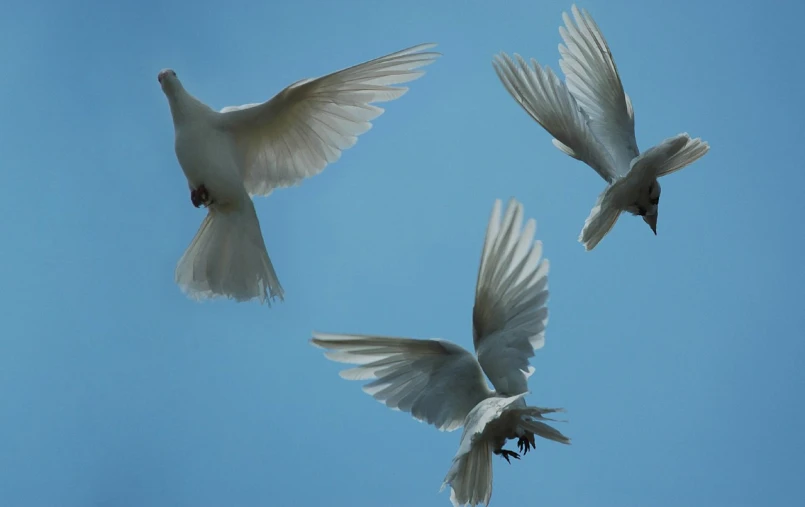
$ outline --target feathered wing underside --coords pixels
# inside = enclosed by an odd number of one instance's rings
[[[604,145],[612,157],[617,174],[623,176],[628,169],[632,160],[639,155],[634,128],[634,115],[630,101],[624,91],[613,56],[603,35],[595,22],[585,9],[580,11],[574,4],[572,11],[575,23],[567,13],[563,13],[564,27],[560,27],[560,32],[565,44],[558,46],[561,55],[560,66],[565,75],[567,88],[589,118],[588,125],[597,139]]]
[[[607,182],[613,181],[617,175],[613,160],[606,148],[601,144],[587,124],[588,118],[566,86],[553,72],[549,67],[542,68],[536,60],[531,59],[531,66],[518,54],[514,54],[514,60],[505,53],[501,53],[493,59],[493,66],[501,82],[509,93],[533,119],[555,138],[553,142],[563,152],[589,165]]]
[[[411,81],[423,75],[424,71],[418,69],[434,62],[440,54],[426,51],[436,44],[423,44],[317,78],[303,80],[291,85],[265,103],[222,108],[222,126],[233,132],[247,191],[252,195],[267,195],[275,188],[293,185],[323,170],[326,165],[337,160],[343,151],[356,143],[358,136],[371,128],[371,121],[383,113],[383,109],[371,104],[397,99],[407,92],[407,88],[394,85]]]
[[[585,250],[589,251],[595,248],[600,242],[612,229],[616,223],[623,209],[616,202],[615,196],[618,192],[619,187],[623,185],[623,180],[619,180],[606,188],[599,196],[587,219],[586,219],[578,240],[584,246]]]
[[[523,207],[517,200],[511,199],[501,220],[501,200],[496,201],[488,224],[477,281],[473,317],[473,337],[480,364],[498,392],[507,396],[527,392],[527,380],[533,371],[528,359],[544,344],[544,334],[548,317],[547,311],[549,262],[541,258],[542,242],[533,240],[537,224],[532,218],[523,225]]]
[[[374,380],[364,386],[363,390],[390,408],[411,413],[416,419],[432,424],[442,430],[450,431],[460,427],[470,410],[491,393],[485,382],[480,366],[471,353],[452,343],[440,340],[423,340],[391,337],[314,333],[312,343],[327,350],[326,357],[337,362],[354,364],[358,366],[341,372],[341,377],[350,380]]]

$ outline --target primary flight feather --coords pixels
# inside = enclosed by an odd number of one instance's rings
[[[449,341],[361,335],[314,333],[311,343],[328,351],[324,353],[330,360],[357,365],[340,373],[343,378],[351,380],[372,380],[362,389],[390,408],[407,412],[417,419],[449,432],[464,426],[458,451],[444,481],[443,487],[450,485],[452,505],[488,505],[492,490],[492,454],[497,454],[509,461],[511,457],[519,459],[520,454],[503,448],[508,439],[516,439],[523,455],[535,446],[537,436],[567,444],[571,441],[555,429],[542,422],[545,414],[562,410],[527,406],[524,397],[528,391],[527,381],[533,370],[528,361],[543,344],[548,315],[548,261],[541,258],[542,243],[534,240],[536,224],[532,218],[524,224],[522,205],[512,198],[502,217],[500,200],[496,201],[487,229],[478,276],[472,317],[475,354]],[[485,376],[491,381],[494,390],[488,387]]]
[[[224,108],[218,113],[188,93],[172,69],[159,72],[158,80],[168,100],[175,130],[175,151],[190,188],[191,201],[195,207],[206,206],[207,215],[191,244],[178,263],[175,274],[176,282],[190,296],[197,299],[222,296],[241,301],[257,298],[262,302],[276,298],[283,299],[284,292],[269,258],[251,196],[267,195],[275,188],[290,186],[322,171],[326,165],[337,160],[343,151],[356,143],[358,136],[371,128],[371,122],[384,111],[373,103],[395,100],[407,92],[407,88],[392,86],[411,81],[425,74],[420,68],[432,63],[440,54],[429,51],[436,44],[422,44],[321,77],[297,81],[266,102]]]
[[[658,178],[685,167],[705,155],[710,146],[699,138],[693,139],[686,133],[679,134],[640,154],[635,137],[634,114],[630,98],[625,92],[611,52],[601,32],[592,17],[585,10],[579,11],[574,4],[572,10],[574,21],[563,12],[564,26],[559,30],[565,44],[559,46],[561,58],[560,66],[567,80],[563,83],[548,66],[543,68],[534,58],[530,64],[516,53],[513,58],[502,52],[494,57],[493,66],[501,82],[518,104],[553,137],[553,144],[566,154],[589,165],[608,183],[586,221],[578,240],[591,251],[613,227],[622,211],[641,216],[656,235],[659,202],[661,190]]]

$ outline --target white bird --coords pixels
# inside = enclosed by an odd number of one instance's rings
[[[371,128],[371,121],[383,113],[383,109],[370,104],[397,99],[407,92],[407,88],[391,86],[411,81],[425,74],[419,68],[434,62],[440,54],[426,51],[436,44],[423,44],[317,78],[302,80],[290,85],[267,102],[224,108],[218,113],[188,93],[173,70],[161,70],[158,79],[169,103],[174,125],[176,155],[189,184],[192,203],[197,207],[205,205],[209,212],[192,242],[178,263],[174,277],[182,290],[195,299],[224,296],[240,301],[258,298],[261,303],[274,298],[283,299],[284,293],[268,255],[251,196],[269,194],[274,188],[290,186],[322,171],[326,165],[337,160],[343,151],[356,143],[358,136]]]
[[[607,43],[595,22],[586,10],[579,11],[573,4],[574,25],[567,13],[563,13],[564,26],[559,29],[565,45],[560,44],[560,66],[566,77],[564,84],[548,66],[542,68],[536,60],[531,59],[531,66],[516,53],[513,59],[504,53],[495,56],[493,65],[500,80],[511,95],[533,119],[554,137],[553,144],[566,154],[591,166],[609,185],[600,195],[578,239],[587,250],[592,250],[613,227],[622,212],[640,215],[656,235],[659,202],[661,190],[658,179],[690,164],[708,152],[710,146],[699,138],[691,139],[686,132],[668,139],[640,155],[634,129],[634,114],[630,98],[625,93],[613,58]]]
[[[477,356],[452,342],[438,339],[416,339],[359,335],[313,333],[312,344],[328,350],[325,354],[330,360],[359,365],[340,373],[343,378],[351,380],[375,379],[362,389],[390,408],[411,413],[413,417],[447,431],[464,426],[459,448],[442,486],[450,485],[452,505],[488,505],[492,491],[492,454],[519,459],[520,454],[503,448],[508,439],[518,439],[519,450],[524,454],[535,445],[535,435],[566,444],[571,441],[555,429],[542,422],[545,414],[563,410],[527,406],[524,397],[528,391],[527,381],[535,369],[528,364],[535,351],[543,346],[547,315],[549,261],[541,259],[542,243],[534,240],[536,224],[532,218],[523,226],[523,206],[512,198],[501,222],[501,201],[496,200],[487,229],[477,281],[473,315],[473,340]],[[495,390],[487,386],[484,374],[489,378]]]

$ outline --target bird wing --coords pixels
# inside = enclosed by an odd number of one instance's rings
[[[495,202],[486,233],[478,275],[473,313],[473,339],[479,362],[499,394],[511,395],[527,392],[527,379],[534,372],[528,361],[535,351],[544,345],[544,333],[548,317],[547,303],[549,262],[541,258],[542,242],[533,240],[537,224],[532,218],[523,226],[523,206],[512,198],[501,221],[501,200]]]
[[[318,78],[302,80],[289,86],[265,103],[226,107],[221,110],[221,126],[233,134],[246,189],[251,195],[267,195],[275,188],[293,185],[322,171],[326,165],[337,160],[342,151],[354,145],[358,136],[371,128],[371,121],[383,113],[384,109],[370,104],[397,99],[407,92],[408,88],[391,86],[411,81],[423,75],[424,71],[414,70],[434,62],[440,54],[433,52],[423,52],[436,44],[422,44]]]
[[[564,27],[560,27],[560,33],[565,43],[559,46],[561,57],[560,66],[566,77],[567,88],[589,118],[588,125],[597,139],[604,145],[611,155],[617,174],[622,177],[628,169],[632,160],[639,155],[634,128],[634,115],[630,99],[625,93],[611,52],[604,37],[595,22],[586,10],[579,11],[574,4],[572,8],[575,24],[570,18],[567,13],[563,13]]]
[[[537,60],[531,59],[531,67],[519,54],[514,54],[514,60],[505,53],[501,53],[493,58],[493,66],[501,82],[510,94],[532,118],[554,137],[553,144],[566,154],[589,165],[607,182],[612,182],[617,176],[613,159],[588,125],[588,118],[566,86],[549,67],[541,67]]]
[[[451,431],[461,426],[470,410],[482,400],[492,394],[486,384],[479,364],[471,353],[459,346],[445,340],[425,340],[390,337],[313,333],[312,344],[328,350],[324,355],[333,361],[359,365],[340,373],[341,377],[350,380],[375,379],[362,389],[390,408],[411,413],[414,418],[432,424],[441,430]]]

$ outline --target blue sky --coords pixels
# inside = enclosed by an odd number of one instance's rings
[[[3,506],[448,506],[449,493],[437,493],[461,433],[445,434],[374,402],[308,343],[311,330],[445,338],[471,347],[471,304],[484,230],[494,199],[516,196],[537,224],[551,268],[551,318],[544,347],[533,360],[530,403],[568,408],[570,448],[547,442],[511,467],[497,458],[492,505],[781,506],[801,504],[805,370],[801,202],[805,185],[801,39],[802,2],[590,1],[584,3],[606,35],[635,108],[638,143],[643,150],[683,130],[709,141],[712,151],[693,166],[664,179],[657,238],[638,218],[624,217],[596,250],[588,254],[575,240],[604,183],[593,171],[561,153],[501,87],[489,63],[497,51],[517,52],[557,68],[558,26],[571,1],[452,2],[300,1],[288,2],[35,2],[9,1],[0,17],[0,153],[3,167],[0,358],[0,500]],[[173,269],[204,216],[189,203],[186,182],[175,158],[169,109],[155,77],[162,67],[174,67],[189,91],[214,107],[266,100],[287,85],[429,40],[445,55],[375,122],[375,127],[321,175],[255,202],[269,251],[288,298],[274,307],[219,301],[200,304],[185,298],[173,282]]]

